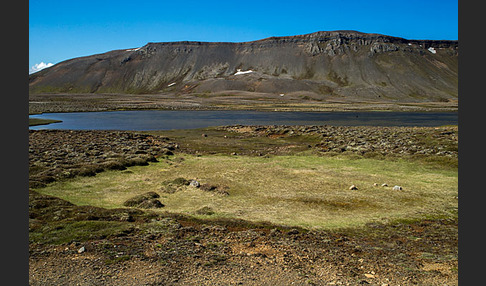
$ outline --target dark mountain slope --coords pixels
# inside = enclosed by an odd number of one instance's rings
[[[212,92],[238,90],[280,94],[296,92],[312,93],[318,96],[339,96],[370,99],[377,98],[402,101],[444,101],[458,98],[458,41],[411,40],[376,34],[368,34],[352,31],[332,31],[285,37],[274,37],[251,42],[233,43],[183,42],[149,43],[138,49],[118,50],[90,56],[70,59],[29,76],[30,93],[52,92],[57,93],[167,93]]]

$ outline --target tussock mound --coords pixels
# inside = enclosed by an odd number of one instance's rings
[[[124,206],[130,207],[145,208],[143,209],[154,208],[160,208],[165,206],[156,198],[160,197],[157,193],[153,192],[148,192],[143,194],[142,194],[129,199],[128,200],[124,202]]]

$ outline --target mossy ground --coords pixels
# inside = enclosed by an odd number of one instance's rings
[[[328,228],[356,226],[371,222],[399,218],[412,218],[430,214],[452,215],[457,211],[458,179],[456,170],[444,170],[401,159],[391,161],[343,156],[322,157],[304,152],[293,155],[261,157],[257,156],[201,155],[179,154],[149,165],[129,167],[127,171],[107,171],[92,177],[82,177],[50,184],[40,192],[65,199],[77,205],[89,205],[106,208],[120,208],[131,197],[148,192],[160,193],[160,200],[165,206],[162,211],[205,217],[235,218],[253,221],[266,221],[278,224],[315,228]],[[171,193],[165,192],[165,182],[179,177],[198,180],[202,183],[227,186],[229,197],[185,185]],[[214,213],[210,215],[199,215],[198,209],[210,207]],[[404,190],[398,191],[391,190],[394,185],[401,185]],[[356,185],[359,190],[349,190],[350,185]],[[383,182],[389,186],[382,187]]]

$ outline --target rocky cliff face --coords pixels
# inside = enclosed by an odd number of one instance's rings
[[[29,81],[31,93],[55,92],[60,93],[206,93],[235,90],[282,94],[304,92],[322,96],[339,96],[371,99],[411,101],[445,101],[458,98],[458,41],[411,40],[376,34],[368,34],[352,31],[332,31],[285,37],[274,37],[251,42],[233,43],[186,42],[149,43],[140,48],[114,51],[65,61],[31,75]]]

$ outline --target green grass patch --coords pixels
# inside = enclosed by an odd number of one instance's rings
[[[157,211],[165,211],[184,214],[200,218],[242,219],[252,221],[266,221],[271,223],[309,228],[337,228],[363,225],[370,222],[383,222],[391,219],[423,217],[427,215],[457,216],[458,173],[456,168],[437,168],[429,164],[397,158],[390,160],[341,156],[317,156],[306,152],[295,155],[261,157],[255,156],[195,155],[184,154],[145,166],[135,166],[127,168],[132,172],[108,171],[92,177],[79,177],[61,182],[55,182],[37,191],[62,198],[78,205],[90,205],[108,208],[123,207],[123,202],[132,197],[151,191],[158,193],[165,207]],[[229,195],[225,196],[183,184],[173,193],[164,192],[168,182],[178,181],[182,178],[189,180],[196,179],[202,184],[226,186]],[[402,186],[402,191],[392,191],[394,185]],[[359,190],[349,190],[350,185],[356,185]],[[389,186],[382,187],[383,182]]]

